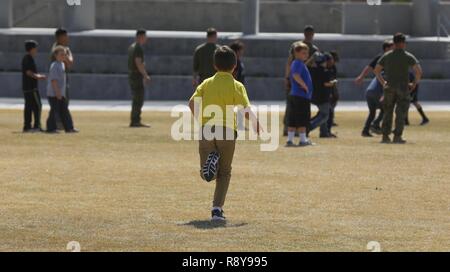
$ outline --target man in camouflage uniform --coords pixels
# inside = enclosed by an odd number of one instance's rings
[[[383,137],[382,143],[391,143],[390,133],[392,133],[393,113],[395,108],[396,116],[395,123],[396,127],[394,133],[394,138],[393,142],[397,144],[402,144],[406,143],[402,137],[410,101],[410,92],[415,89],[417,85],[420,81],[422,76],[422,69],[416,57],[410,53],[406,51],[406,39],[405,35],[401,33],[394,34],[394,50],[388,52],[381,57],[374,71],[379,81],[382,85],[384,90],[384,96],[383,105],[385,114],[382,127]],[[412,66],[415,74],[415,79],[411,84],[409,81],[409,71]],[[384,77],[380,74],[384,69]]]
[[[131,120],[130,127],[140,128],[143,127],[150,127],[148,125],[141,123],[141,116],[142,108],[144,104],[145,94],[145,85],[150,82],[150,77],[147,72],[145,68],[145,63],[143,47],[147,41],[146,30],[138,30],[136,34],[136,41],[129,47],[128,52],[128,59],[129,81],[130,86],[132,93],[132,103]]]

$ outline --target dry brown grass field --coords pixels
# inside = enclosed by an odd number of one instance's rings
[[[1,110],[0,115],[0,251],[65,251],[68,241],[79,241],[82,251],[367,251],[366,246],[369,241],[379,241],[383,251],[450,251],[450,113],[430,113],[432,122],[428,127],[410,126],[404,135],[410,144],[402,146],[378,144],[380,138],[364,139],[359,136],[365,113],[338,113],[338,140],[323,140],[312,134],[317,146],[309,148],[286,149],[282,147],[276,152],[260,152],[258,142],[239,142],[235,156],[232,181],[225,209],[229,221],[226,226],[218,226],[208,223],[213,185],[202,182],[198,175],[198,156],[196,142],[173,142],[170,136],[170,127],[174,119],[167,113],[145,112],[144,120],[152,124],[152,129],[127,129],[128,112],[74,112],[74,120],[81,133],[77,135],[20,134],[22,118],[21,111]],[[411,113],[413,125],[419,123],[416,113]]]

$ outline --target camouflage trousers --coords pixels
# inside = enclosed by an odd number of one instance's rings
[[[409,109],[410,99],[410,93],[407,87],[386,87],[384,90],[384,102],[383,100],[384,116],[382,130],[384,136],[388,136],[392,133],[392,129],[394,114],[395,110],[395,128],[394,135],[398,137],[402,136],[404,129],[406,117]]]

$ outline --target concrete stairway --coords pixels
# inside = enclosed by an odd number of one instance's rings
[[[129,92],[127,81],[127,60],[126,51],[128,46],[133,40],[134,31],[120,30],[96,30],[71,34],[71,46],[76,58],[76,62],[71,79],[72,97],[80,99],[129,99]],[[164,100],[185,100],[190,96],[193,90],[191,85],[192,55],[194,48],[203,41],[204,32],[149,32],[150,42],[146,48],[148,69],[153,76],[153,81],[147,93],[147,99]],[[227,44],[236,39],[242,39],[247,46],[245,62],[248,76],[248,91],[253,100],[280,100],[284,99],[283,82],[283,72],[289,44],[302,37],[295,34],[261,34],[257,36],[240,37],[240,33],[221,33],[221,44]],[[365,36],[330,34],[318,34],[316,39],[319,47],[323,50],[336,50],[340,53],[342,60],[339,66],[339,74],[341,78],[340,89],[345,100],[362,100],[364,96],[364,88],[355,86],[351,81],[369,61],[374,56],[379,53],[382,42],[387,36]],[[1,84],[0,97],[21,97],[20,61],[23,54],[23,41],[31,38],[39,41],[41,52],[37,59],[39,70],[46,72],[48,66],[49,50],[53,40],[53,29],[9,29],[0,31],[0,80]],[[438,42],[436,38],[416,38],[409,41],[409,48],[421,61],[424,68],[426,80],[422,84],[421,98],[425,100],[450,100],[450,92],[446,91],[450,83],[450,68],[448,56],[449,39],[442,39]]]

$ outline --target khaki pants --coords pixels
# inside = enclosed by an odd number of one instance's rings
[[[215,151],[220,154],[219,169],[216,182],[216,186],[214,196],[213,207],[223,207],[224,205],[231,177],[232,165],[235,149],[236,140],[215,140],[209,141],[204,139],[199,141],[200,167],[202,168],[206,161],[209,154]]]
[[[400,137],[402,136],[405,124],[405,120],[408,112],[410,101],[410,93],[407,86],[400,88],[396,88],[388,87],[384,89],[384,99],[383,103],[384,115],[383,124],[382,128],[384,136],[389,136],[392,131],[394,108],[396,114],[395,123],[396,127],[394,133],[395,136]]]

